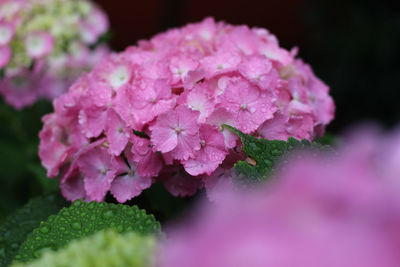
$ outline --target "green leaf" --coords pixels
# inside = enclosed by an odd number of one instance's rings
[[[236,181],[242,184],[250,184],[266,180],[275,169],[282,158],[294,150],[312,149],[317,150],[329,150],[329,147],[315,142],[312,143],[305,139],[300,141],[294,138],[289,138],[288,141],[273,140],[259,139],[253,136],[245,134],[239,130],[228,125],[223,125],[237,135],[241,140],[243,145],[242,150],[248,157],[246,161],[240,161],[235,164],[234,168],[236,176]]]
[[[73,240],[64,248],[57,251],[46,250],[43,254],[41,258],[28,263],[18,263],[11,266],[14,267],[62,267],[66,266],[83,267],[92,267],[90,266],[103,267],[115,266],[122,267],[144,267],[151,266],[152,259],[156,254],[154,254],[156,242],[155,236],[149,235],[144,236],[134,232],[120,234],[113,230],[101,231],[91,236],[78,240]]]
[[[65,246],[72,240],[88,236],[103,229],[113,228],[120,232],[136,231],[141,234],[156,233],[160,233],[160,225],[155,219],[153,215],[147,215],[145,211],[140,209],[136,206],[131,207],[126,205],[94,202],[89,203],[77,200],[70,207],[62,209],[57,215],[52,215],[29,235],[26,241],[22,244],[18,253],[14,260],[19,261],[30,261],[40,256],[43,250],[49,249],[56,250]]]
[[[57,213],[61,208],[66,206],[66,203],[60,195],[53,195],[38,197],[30,200],[26,205],[19,209],[9,216],[6,219],[0,227],[0,266],[7,266],[12,260],[17,253],[20,246],[26,239],[28,235],[32,232],[34,228],[38,227],[41,221],[46,219],[51,215]]]

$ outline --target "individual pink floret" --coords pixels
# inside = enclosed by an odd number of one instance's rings
[[[121,119],[119,115],[112,109],[109,109],[106,116],[105,132],[107,136],[107,140],[109,144],[109,150],[111,154],[116,156],[120,155],[127,145],[131,135],[131,131]]]
[[[123,203],[131,199],[136,196],[140,195],[142,191],[150,187],[152,183],[152,178],[140,176],[137,169],[136,162],[133,161],[128,150],[126,154],[127,162],[126,162],[121,158],[116,158],[114,163],[117,167],[117,172],[120,173],[113,181],[111,185],[110,191],[117,200],[118,202]]]
[[[0,91],[4,96],[6,102],[11,104],[17,110],[21,109],[26,106],[30,105],[34,103],[38,94],[39,89],[42,84],[43,80],[39,80],[36,75],[36,71],[31,71],[24,69],[11,75],[6,75],[4,78],[0,80]],[[18,90],[14,90],[17,86]]]
[[[152,146],[150,140],[133,135],[132,138],[132,149],[131,147],[132,158],[137,164],[137,170],[140,175],[146,177],[156,177],[163,168],[164,164],[162,157],[158,153],[153,151]]]
[[[135,111],[136,116],[141,119],[137,122],[140,124],[145,124],[153,120],[157,116],[169,110],[175,106],[176,99],[171,92],[171,87],[166,80],[159,79],[155,80],[150,80],[144,79],[140,85],[140,89],[132,93],[132,107]]]
[[[106,148],[99,147],[95,147],[80,156],[77,162],[80,169],[84,176],[84,187],[90,201],[96,201],[101,202],[104,198],[108,190],[109,190],[118,170],[115,166],[113,159],[107,152]]]
[[[201,112],[198,118],[198,123],[205,123],[206,119],[208,118],[213,111],[215,106],[214,101],[210,101],[211,95],[209,88],[209,83],[202,83],[200,84],[196,84],[190,91],[186,91],[185,94],[181,95],[179,103],[184,104],[192,110]]]
[[[219,99],[219,106],[223,107],[228,111],[232,113],[235,121],[234,126],[246,133],[251,133],[257,129],[264,121],[273,117],[273,113],[278,109],[274,103],[274,96],[269,92],[262,92],[260,89],[241,78],[234,77],[228,81],[226,88],[223,94]]]
[[[11,24],[0,21],[0,47],[9,44],[13,37],[15,32],[15,27]]]
[[[201,126],[199,131],[200,143],[201,147],[200,150],[196,151],[194,157],[182,162],[185,169],[190,175],[197,176],[203,174],[211,175],[223,161],[228,153],[227,149],[225,147],[224,137],[223,135],[216,126],[208,125]]]
[[[25,41],[25,47],[28,55],[33,58],[37,59],[47,55],[51,53],[53,48],[54,42],[54,40],[51,34],[46,32],[34,32],[27,36],[27,37]]]
[[[172,158],[180,160],[185,160],[194,156],[194,152],[200,149],[199,128],[197,121],[199,115],[197,111],[193,111],[184,106],[178,106],[177,108],[159,116],[155,124],[149,127],[152,132],[151,139],[155,147],[154,148],[162,153],[171,152]]]

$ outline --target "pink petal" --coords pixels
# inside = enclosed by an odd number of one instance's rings
[[[201,179],[191,176],[181,169],[178,169],[168,175],[168,173],[163,180],[165,188],[170,192],[173,196],[178,197],[178,196],[183,197],[194,195],[197,191],[197,190],[203,186],[203,183]]]
[[[7,65],[11,58],[11,50],[9,46],[3,45],[5,46],[0,46],[0,69],[1,69]]]
[[[127,174],[117,176],[112,182],[110,191],[117,200],[118,202],[123,203],[131,199],[136,196],[140,195],[142,191],[150,187],[152,183],[152,179],[149,177],[143,177],[138,174],[136,167],[133,162],[130,162],[130,167],[126,166],[126,164],[122,159],[118,159],[119,162],[117,164],[121,165],[125,165],[125,169],[127,170]]]
[[[70,201],[74,201],[78,199],[84,199],[86,198],[86,194],[84,186],[84,181],[83,176],[79,173],[79,169],[75,169],[75,171],[71,174],[69,178],[62,182],[60,182],[60,186],[61,192],[64,197]]]
[[[130,135],[129,129],[121,119],[119,115],[112,109],[109,109],[107,113],[107,120],[105,128],[105,132],[110,146],[109,149],[111,153],[116,156],[120,155],[125,148],[128,142]]]
[[[2,22],[0,20],[0,47],[9,44],[13,37],[15,32],[15,29],[13,25],[8,23]]]
[[[106,149],[102,148],[95,148],[91,150],[80,156],[78,163],[79,168],[84,175],[84,185],[86,193],[91,201],[102,201],[110,187],[113,180],[114,180],[116,171],[113,167],[111,160],[112,160],[111,155],[108,154]]]
[[[26,38],[25,43],[26,50],[28,55],[33,58],[40,58],[49,54],[50,54],[53,48],[54,42],[53,38],[51,34],[47,32],[33,32]]]

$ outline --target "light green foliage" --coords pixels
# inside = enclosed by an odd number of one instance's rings
[[[26,205],[19,209],[8,217],[7,218],[0,227],[0,266],[7,266],[12,261],[13,257],[17,254],[19,246],[23,243],[34,228],[38,227],[41,221],[47,219],[52,214],[56,213],[67,204],[60,195],[50,195],[48,196],[38,197],[30,200]]]
[[[135,232],[131,232],[124,234],[120,234],[113,230],[101,231],[93,235],[80,240],[75,240],[70,242],[67,247],[58,251],[47,250],[43,254],[41,258],[28,263],[18,263],[11,266],[14,267],[67,267],[71,266],[78,267],[144,267],[152,266],[152,256],[155,255],[154,251],[156,242],[156,238],[151,235],[140,235]]]
[[[135,231],[142,234],[153,233],[160,233],[160,225],[155,219],[153,215],[147,215],[145,211],[140,209],[136,206],[118,205],[102,202],[103,203],[93,202],[89,203],[77,200],[70,207],[62,209],[57,215],[50,216],[47,221],[41,223],[40,227],[36,228],[22,245],[15,259],[17,261],[29,261],[39,257],[44,250],[48,249],[57,250],[67,245],[71,240],[81,238],[87,236],[104,229],[113,228],[120,232]]]
[[[290,152],[294,150],[302,150],[306,149],[311,150],[329,150],[330,147],[314,142],[312,143],[305,139],[301,141],[294,138],[289,138],[288,141],[258,139],[250,135],[245,134],[237,129],[227,125],[223,125],[237,135],[241,140],[243,145],[242,150],[248,157],[248,162],[244,161],[239,161],[234,167],[237,182],[244,184],[249,184],[267,179],[269,175],[273,172],[282,158]]]

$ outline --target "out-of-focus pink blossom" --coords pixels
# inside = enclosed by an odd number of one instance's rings
[[[105,138],[100,150],[104,162],[131,162],[135,169],[134,175],[118,176],[120,167],[112,165],[107,166],[116,170],[107,172],[103,179],[83,176],[85,199],[100,199],[108,189],[120,202],[136,196],[154,180],[163,182],[166,188],[175,196],[189,196],[205,185],[207,189],[213,188],[212,177],[217,176],[223,185],[230,175],[213,175],[224,165],[230,164],[240,146],[237,136],[223,127],[223,123],[231,125],[248,134],[275,139],[285,140],[289,137],[313,139],[317,134],[322,134],[325,127],[333,117],[333,104],[326,85],[316,78],[309,67],[295,58],[295,49],[291,52],[279,47],[276,37],[264,29],[235,26],[207,18],[203,21],[161,33],[149,40],[141,40],[137,46],[128,47],[124,52],[111,54],[91,72],[83,76],[70,88],[69,92],[54,101],[56,124],[45,123],[41,140],[42,160],[52,176],[56,174],[55,168],[62,170],[62,179],[66,196],[76,197],[81,191],[81,180],[75,174],[77,168],[82,173],[97,167],[94,161],[84,157],[86,147]],[[51,131],[52,126],[67,134],[65,145],[68,152],[67,162],[49,159],[54,144],[48,140],[58,140],[57,131]],[[76,59],[83,58],[88,54],[84,47],[76,45]],[[145,185],[136,187],[138,176],[148,178]],[[93,190],[96,181],[100,181],[99,194]],[[80,187],[74,192],[70,186],[74,184]],[[132,186],[129,190],[121,190],[128,184]],[[86,167],[81,163],[82,156],[85,161]],[[114,181],[120,181],[119,185],[113,185]],[[68,183],[69,178],[75,182]],[[54,153],[55,159],[60,156]]]
[[[272,181],[256,191],[233,193],[228,184],[222,184],[218,178],[229,174],[220,169],[210,179],[209,184],[217,191],[212,192],[212,198],[220,197],[216,203],[205,203],[190,220],[167,231],[167,239],[163,241],[159,251],[158,267],[187,266],[217,267],[239,266],[326,267],[396,267],[400,261],[399,249],[400,245],[400,156],[400,131],[389,135],[383,135],[365,128],[345,143],[336,155],[322,155],[316,158],[306,154],[299,158],[295,157],[276,174]]]
[[[110,52],[106,45],[96,45],[101,35],[105,34],[109,26],[107,15],[102,10],[89,0],[85,1],[83,10],[79,5],[83,4],[75,1],[53,0],[1,0],[0,5],[0,66],[3,76],[0,80],[0,92],[7,103],[18,109],[31,105],[39,99],[47,99],[51,100],[65,92],[82,73],[89,71]],[[14,82],[18,79],[22,81],[22,76],[26,83]],[[59,7],[60,5],[71,5],[65,9]]]
[[[52,51],[54,43],[54,40],[50,33],[44,32],[34,32],[27,36],[27,37],[25,41],[26,50],[28,55],[33,58],[35,59],[40,58],[47,55]]]

